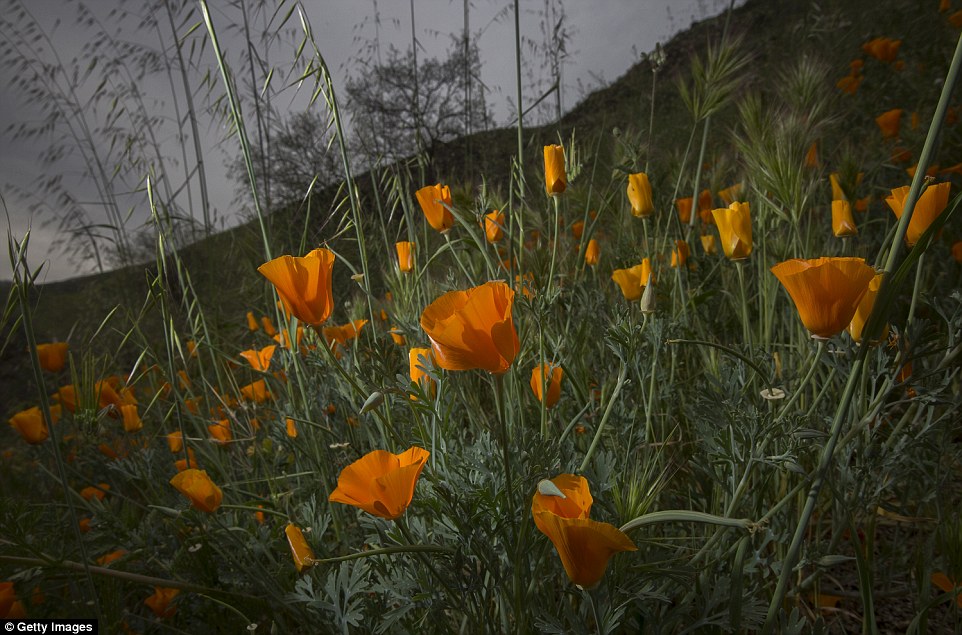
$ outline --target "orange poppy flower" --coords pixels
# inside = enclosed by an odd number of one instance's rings
[[[699,237],[703,248],[704,253],[707,255],[711,255],[717,253],[716,239],[714,235],[710,234],[706,234]]]
[[[271,359],[276,349],[276,345],[271,345],[259,350],[247,350],[240,353],[239,356],[245,359],[255,371],[266,372],[270,366]]]
[[[177,453],[182,451],[183,447],[183,439],[182,432],[178,430],[179,431],[172,432],[166,435],[167,444],[171,453]]]
[[[687,197],[685,198],[676,199],[676,205],[679,219],[682,224],[686,224],[690,223],[693,206],[693,197]]]
[[[914,246],[936,218],[940,215],[947,205],[951,186],[950,182],[944,182],[927,187],[917,201],[905,235],[906,244],[910,247]],[[898,218],[902,217],[904,203],[909,191],[909,186],[903,186],[892,190],[890,196],[886,198],[886,202]]]
[[[598,241],[592,237],[589,241],[586,247],[585,254],[585,263],[589,266],[596,266],[600,259],[600,247]]]
[[[903,111],[902,109],[897,108],[885,112],[875,118],[876,123],[878,126],[884,139],[890,139],[898,137],[900,132],[900,122]]]
[[[258,269],[275,287],[286,312],[304,323],[316,326],[325,322],[329,317],[333,309],[333,302],[331,281],[335,255],[327,249],[317,248],[303,257],[282,256],[261,265]]]
[[[120,407],[124,429],[127,433],[139,431],[144,426],[139,414],[137,405],[131,404],[125,404]]]
[[[32,445],[36,445],[42,443],[49,438],[49,431],[40,408],[36,406],[16,413],[9,419],[9,424],[19,433],[25,442]]]
[[[753,245],[750,207],[748,202],[734,202],[727,208],[714,209],[712,213],[718,228],[724,253],[730,260],[741,260],[749,257],[752,251]]]
[[[296,427],[296,423],[294,419],[288,417],[285,422],[286,426],[286,432],[287,436],[291,438],[295,438],[299,435]]]
[[[554,407],[560,398],[561,384],[563,373],[561,366],[553,366],[549,364],[536,366],[533,370],[530,381],[530,385],[537,399],[544,402],[547,408],[550,409]],[[547,395],[545,400],[542,396],[542,376],[545,371],[549,373],[546,381]]]
[[[339,347],[346,348],[349,341],[357,338],[361,330],[369,321],[365,319],[358,319],[343,325],[323,328],[322,333],[329,347],[335,350]]]
[[[435,382],[427,373],[427,371],[433,369],[435,364],[434,354],[432,348],[412,348],[409,352],[409,376],[412,383],[421,385],[423,390],[429,394],[434,394],[436,387]],[[412,399],[417,399],[412,395]]]
[[[876,272],[860,258],[842,258],[824,257],[810,260],[792,259],[775,265],[770,269],[789,293],[807,330],[818,338],[828,338],[838,334],[850,323],[862,298]]]
[[[561,145],[552,144],[544,146],[544,161],[546,185],[546,191],[548,195],[553,196],[565,192],[567,185],[567,177],[566,173],[564,149]]]
[[[505,216],[502,212],[495,210],[485,215],[484,220],[484,228],[487,242],[492,243],[497,243],[504,237]]]
[[[498,281],[488,283],[462,291],[451,291],[438,298],[423,311],[419,322],[431,341],[437,366],[449,370],[462,370],[481,369],[498,375],[507,371],[518,352],[520,347],[512,316],[512,307],[515,293],[506,283]]]
[[[864,328],[873,308],[883,277],[883,273],[879,273],[869,282],[868,289],[862,298],[850,323],[847,330],[854,341],[858,343],[862,343],[862,335]],[[888,326],[885,326],[882,330],[883,335],[881,335],[879,341],[887,339]]]
[[[26,618],[26,611],[24,606],[16,594],[13,582],[6,581],[0,583],[0,619],[22,619]]]
[[[297,572],[301,573],[315,564],[315,555],[311,547],[308,545],[301,529],[292,523],[289,523],[285,528],[285,533],[291,550],[292,556]]]
[[[191,468],[198,468],[199,466],[196,460],[195,454],[192,448],[187,448],[187,458],[175,461],[175,468],[179,473]]]
[[[960,10],[955,12],[948,16],[948,21],[953,27],[958,28],[962,28],[962,10]]]
[[[176,607],[170,605],[175,597],[180,593],[180,589],[154,586],[154,594],[144,600],[144,604],[160,619],[172,617],[176,612]]]
[[[398,268],[401,273],[408,273],[414,270],[414,253],[415,243],[407,241],[400,241],[396,243],[396,248],[398,259]]]
[[[619,285],[625,299],[629,301],[634,301],[639,300],[649,279],[652,275],[651,262],[649,258],[644,258],[641,264],[632,267],[627,269],[620,269],[613,271],[611,279]]]
[[[836,82],[836,87],[844,93],[850,95],[854,95],[857,91],[863,79],[862,75],[855,74],[851,74],[845,76]]]
[[[250,332],[256,332],[259,328],[258,323],[252,311],[248,311],[246,314],[248,328]]]
[[[584,588],[592,588],[602,579],[612,554],[637,549],[628,536],[612,525],[590,520],[590,510],[593,502],[587,481],[583,477],[563,473],[550,481],[562,495],[536,493],[532,500],[532,514],[536,527],[551,540],[557,550],[570,581]]]
[[[96,563],[101,566],[106,566],[122,558],[127,555],[127,551],[123,549],[118,549],[103,555],[96,560]]]
[[[743,187],[742,183],[737,183],[727,188],[723,189],[718,192],[718,195],[726,205],[730,205],[740,198]]]
[[[406,345],[406,339],[402,332],[398,328],[397,326],[392,326],[389,332],[392,339],[395,344],[399,346],[403,346]]]
[[[290,350],[299,350],[301,347],[301,343],[304,336],[304,330],[302,326],[298,325],[296,329],[294,338],[295,344],[294,349],[292,349],[290,335],[288,330],[284,330],[271,337],[283,348]],[[302,349],[302,355],[304,352]]]
[[[60,372],[66,366],[67,354],[69,344],[65,342],[37,344],[36,350],[41,368],[49,372]]]
[[[241,396],[245,400],[257,403],[262,403],[267,401],[271,396],[270,392],[267,387],[265,380],[261,379],[240,388]]]
[[[903,41],[885,37],[878,37],[863,44],[862,49],[866,54],[879,60],[888,63],[894,61]]]
[[[654,210],[651,186],[647,174],[643,173],[637,173],[628,175],[627,195],[631,206],[633,215],[641,218],[645,218],[651,215]]]
[[[951,9],[951,0],[940,0],[939,5],[939,12],[945,12]]]
[[[851,205],[848,200],[833,200],[831,208],[832,216],[832,224],[833,232],[836,237],[849,237],[858,235],[858,230],[854,222]]]
[[[106,496],[106,491],[110,489],[110,485],[106,483],[100,483],[96,486],[89,486],[80,490],[79,494],[84,500],[89,501],[95,498],[101,502]]]
[[[437,184],[423,187],[416,192],[416,197],[423,212],[428,222],[435,231],[444,232],[450,230],[454,223],[454,218],[448,207],[453,203],[449,187]]]
[[[353,505],[373,515],[390,520],[400,517],[411,503],[417,480],[430,454],[427,450],[414,446],[398,455],[382,450],[374,450],[343,469],[338,478],[338,487],[330,494],[329,501]]]
[[[207,426],[208,431],[210,434],[212,439],[219,445],[225,445],[233,440],[233,436],[229,419],[224,419]]]
[[[675,240],[675,248],[671,254],[671,268],[680,267],[686,265],[687,262],[690,255],[690,248],[686,242],[682,240]]]
[[[930,579],[932,584],[936,586],[945,593],[949,593],[956,592],[956,602],[958,607],[962,608],[962,591],[957,591],[957,588],[962,587],[962,584],[957,584],[943,572],[936,572],[932,574]]]
[[[275,337],[277,333],[277,330],[272,321],[269,317],[263,316],[261,319],[261,324],[264,331],[267,336],[271,337]]]
[[[194,508],[211,514],[220,506],[223,496],[221,489],[211,481],[205,470],[191,469],[186,469],[173,477],[170,482],[179,492],[190,500]]]

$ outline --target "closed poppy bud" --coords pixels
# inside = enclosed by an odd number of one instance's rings
[[[307,542],[300,528],[290,522],[285,528],[285,532],[297,572],[301,573],[315,564],[315,554]]]
[[[269,369],[271,360],[277,347],[276,345],[271,345],[259,350],[250,349],[242,352],[238,355],[245,359],[255,371],[264,372]]]
[[[432,348],[412,348],[409,352],[409,376],[412,383],[421,385],[423,390],[430,394],[434,394],[436,387],[434,380],[426,372],[434,368],[434,356]],[[417,399],[412,394],[411,399]]]
[[[38,344],[36,349],[41,368],[49,372],[60,372],[66,366],[67,353],[69,345],[65,342],[57,342],[53,343]]]
[[[586,480],[582,477],[569,474],[563,474],[545,482],[549,487],[539,486],[539,490],[532,499],[532,514],[536,527],[551,540],[557,550],[570,581],[584,588],[591,588],[598,584],[604,574],[611,556],[622,551],[635,551],[636,547],[628,536],[612,525],[590,520],[589,515],[593,500]]]
[[[191,501],[193,507],[203,512],[212,513],[221,505],[223,495],[221,489],[212,481],[204,470],[188,469],[178,473],[170,481],[171,485]]]
[[[675,248],[671,254],[671,266],[672,268],[684,266],[687,262],[690,254],[690,249],[687,243],[682,240],[675,240]],[[750,246],[749,248],[749,254],[750,252]]]
[[[13,582],[5,581],[7,582],[0,582],[0,619],[10,620],[26,618],[26,611],[24,606],[16,594]],[[10,623],[11,628],[14,625]]]
[[[329,317],[333,309],[333,302],[331,281],[335,255],[327,249],[320,248],[312,251],[303,257],[282,256],[261,265],[258,269],[274,286],[283,304],[285,311],[302,322],[315,326],[324,323]]]
[[[637,217],[645,218],[651,215],[654,210],[651,186],[647,174],[643,173],[637,173],[628,175],[628,181],[627,194],[632,210],[632,214]]]
[[[675,200],[680,222],[686,224],[690,223],[693,206],[693,197],[687,197]]]
[[[448,208],[452,203],[450,187],[437,184],[423,187],[416,192],[416,198],[428,222],[435,231],[445,232],[451,229],[454,223],[454,217]]]
[[[819,165],[819,161],[818,146],[817,142],[813,142],[806,153],[805,160],[805,167],[810,168],[817,168]]]
[[[595,266],[598,264],[600,257],[600,247],[598,241],[592,237],[589,241],[585,251],[585,263],[589,266]]]
[[[44,442],[49,436],[49,430],[39,407],[34,407],[15,413],[9,420],[9,424],[19,433],[25,442],[32,445],[36,445]]]
[[[166,435],[166,438],[169,449],[172,453],[177,453],[182,451],[183,447],[183,439],[181,431],[175,431]]]
[[[246,315],[247,323],[249,331],[256,332],[259,328],[258,323],[252,311],[248,311]]]
[[[411,503],[417,480],[430,454],[427,450],[414,446],[397,455],[381,450],[372,451],[343,469],[338,478],[338,487],[330,494],[329,501],[343,503],[357,507],[373,515],[390,520],[400,517]]]
[[[584,231],[585,223],[579,220],[572,224],[571,229],[572,235],[575,240],[579,240],[582,238]]]
[[[846,330],[855,342],[861,343],[863,330],[870,316],[881,285],[883,274],[878,272],[871,281],[865,294],[862,298],[850,323]],[[881,330],[882,334],[877,342],[884,341],[887,337],[888,327],[887,325]]]
[[[903,110],[897,108],[888,111],[875,118],[877,124],[884,139],[898,138],[900,130],[900,121]]]
[[[851,204],[846,200],[834,200],[831,207],[832,213],[832,224],[833,232],[836,237],[849,237],[858,235],[858,231],[853,218]]]
[[[399,346],[403,346],[406,345],[406,339],[404,335],[400,332],[396,326],[392,326],[390,331],[390,335],[394,343]]]
[[[264,315],[261,319],[261,325],[266,335],[270,337],[275,337],[277,333],[277,329],[270,318]]]
[[[240,389],[241,397],[247,401],[258,403],[266,402],[271,396],[266,384],[265,380],[261,379],[245,386]]]
[[[298,433],[294,419],[288,417],[286,420],[286,433],[288,437],[292,438],[296,438],[298,435]]]
[[[544,161],[546,185],[546,191],[548,195],[553,196],[565,192],[567,185],[567,177],[566,173],[564,149],[561,145],[552,144],[544,146]]]
[[[714,235],[710,234],[700,235],[700,239],[703,249],[704,253],[707,255],[711,255],[717,253],[716,243],[716,239]]]
[[[546,408],[550,409],[555,406],[560,397],[560,386],[563,375],[562,367],[546,364],[537,366],[533,369],[530,381],[530,385],[537,399],[545,403]],[[542,387],[543,380],[546,384],[547,395],[546,399],[543,398]],[[547,378],[543,379],[543,374],[547,369]]]
[[[936,218],[940,215],[947,205],[951,186],[950,182],[944,182],[927,187],[920,196],[914,208],[905,236],[905,242],[910,247],[914,246]],[[908,195],[909,186],[892,189],[890,196],[885,200],[897,218],[901,218],[905,199]]]
[[[138,412],[138,406],[131,404],[123,404],[120,408],[123,421],[123,425],[126,432],[135,432],[143,428],[143,423]]]
[[[401,241],[396,243],[396,248],[398,259],[398,265],[400,273],[410,273],[414,268],[414,251],[415,243],[407,241]]]
[[[803,324],[813,336],[826,339],[838,334],[850,323],[862,298],[876,272],[860,258],[819,258],[810,260],[792,259],[776,265],[770,269],[783,285],[795,304]]]
[[[484,220],[484,229],[487,242],[492,243],[497,243],[504,237],[505,218],[504,214],[497,209],[485,215]]]
[[[713,210],[713,216],[717,224],[721,240],[722,247],[727,257],[732,260],[741,260],[750,256],[753,246],[750,207],[749,202],[734,202],[727,208]]]
[[[219,445],[225,445],[233,440],[233,436],[229,420],[224,419],[207,426],[208,431],[210,434],[212,439]]]
[[[180,592],[178,588],[154,587],[154,594],[144,600],[144,604],[160,619],[172,617],[176,612],[176,607],[170,605]]]
[[[426,308],[421,315],[420,324],[430,339],[438,367],[450,370],[462,370],[481,369],[498,375],[507,371],[518,352],[520,347],[512,316],[512,308],[515,292],[506,284],[500,281],[487,283],[467,290],[448,292],[437,299]]]
[[[962,264],[962,240],[954,242],[951,248],[951,253],[956,262]]]
[[[713,199],[713,195],[709,189],[705,189],[699,194],[698,201],[698,208],[699,212],[702,216],[703,222],[706,214],[710,218],[712,209],[714,208]],[[711,222],[709,219],[709,225]]]

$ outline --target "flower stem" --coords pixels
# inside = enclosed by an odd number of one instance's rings
[[[628,367],[626,361],[622,360],[616,385],[613,391],[607,407],[596,431],[595,435],[580,467],[579,472],[583,473],[587,468],[594,453],[599,443],[606,423],[612,411],[617,398],[626,381]]]

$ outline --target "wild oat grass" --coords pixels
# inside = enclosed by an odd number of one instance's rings
[[[689,63],[649,61],[651,96],[632,122],[655,121],[654,101],[684,106],[688,120],[670,139],[643,128],[531,131],[519,119],[501,160],[508,182],[476,174],[472,185],[426,176],[424,160],[382,165],[357,178],[335,85],[306,15],[294,4],[278,24],[299,23],[298,79],[328,116],[345,177],[328,210],[309,192],[299,214],[264,209],[244,112],[216,15],[201,0],[201,14],[223,81],[227,116],[250,178],[257,240],[245,242],[244,260],[264,278],[239,288],[227,315],[210,289],[232,248],[205,262],[181,249],[161,173],[142,175],[154,231],[154,261],[142,302],[117,305],[88,336],[48,348],[38,331],[35,273],[26,265],[31,236],[9,237],[14,279],[2,323],[30,351],[31,408],[11,412],[0,485],[0,616],[95,617],[106,632],[707,632],[949,632],[962,627],[962,534],[959,523],[961,266],[949,253],[962,232],[954,215],[959,195],[933,202],[937,188],[958,187],[960,138],[952,96],[962,56],[951,21],[935,2],[876,22],[889,28],[841,42],[822,16],[804,33],[810,44],[770,78],[750,74],[759,52],[738,22],[755,4],[721,18],[710,46]],[[891,105],[909,110],[895,139],[884,139],[873,118]],[[840,239],[832,232],[833,199],[849,204],[857,235]],[[860,45],[883,33],[904,39],[895,54]],[[674,67],[675,91],[653,79]]]

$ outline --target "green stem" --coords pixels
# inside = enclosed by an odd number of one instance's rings
[[[578,471],[584,473],[587,468],[591,458],[595,451],[600,441],[606,423],[612,411],[619,394],[626,381],[628,365],[624,360],[621,360],[621,365],[616,385],[613,391],[607,407],[597,429],[591,444]]]

